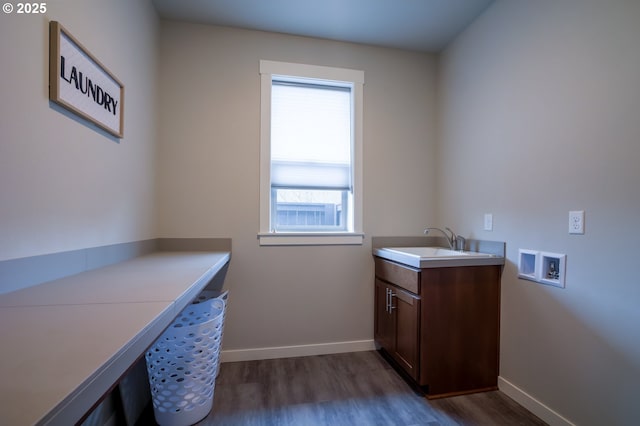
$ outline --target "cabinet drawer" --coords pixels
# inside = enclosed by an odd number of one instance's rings
[[[420,270],[405,266],[376,257],[375,258],[375,275],[379,278],[411,292],[418,295],[420,291]]]

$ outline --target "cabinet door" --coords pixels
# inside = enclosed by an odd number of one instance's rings
[[[501,267],[498,265],[424,269],[422,273],[422,329],[420,385],[429,385],[429,396],[458,394],[496,388],[499,369],[500,303],[500,281]]]
[[[396,360],[411,377],[418,380],[419,350],[419,335],[420,329],[419,325],[420,303],[419,297],[396,287],[391,287],[391,309],[395,318],[395,343],[392,355]]]
[[[375,281],[375,298],[374,337],[377,343],[391,355],[395,348],[395,318],[389,308],[390,299],[389,292],[390,294],[389,286],[382,281],[376,278]]]

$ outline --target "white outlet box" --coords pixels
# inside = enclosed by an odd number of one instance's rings
[[[565,288],[565,275],[566,255],[564,254],[541,252],[539,255],[539,282],[562,288]]]
[[[538,260],[539,252],[533,250],[523,249],[519,249],[518,268],[518,276],[521,278],[533,281],[537,281],[539,277],[538,268],[539,262]]]
[[[542,252],[526,249],[519,249],[518,270],[518,277],[524,279],[561,288],[565,288],[566,262],[566,255],[557,253]]]
[[[484,216],[484,230],[487,231],[492,231],[493,229],[493,215],[490,213],[486,213]]]
[[[584,234],[584,211],[569,211],[569,234]]]

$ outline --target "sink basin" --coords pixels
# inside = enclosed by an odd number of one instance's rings
[[[437,247],[392,247],[383,249],[386,250],[413,256],[417,256],[423,259],[428,258],[435,258],[439,259],[448,258],[457,258],[462,256],[485,257],[493,257],[494,255],[482,253],[466,251],[458,251]]]
[[[468,251],[456,251],[440,247],[386,247],[384,248],[374,249],[374,255],[390,260],[418,268],[441,267],[466,266],[473,266],[499,264],[504,264],[504,258],[493,254]]]

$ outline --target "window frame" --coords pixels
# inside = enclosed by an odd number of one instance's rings
[[[362,245],[364,237],[362,226],[362,180],[363,98],[364,72],[359,70],[303,64],[260,60],[261,91],[260,163],[260,216],[258,237],[260,245],[339,245],[343,244]],[[274,76],[281,76],[304,79],[316,79],[336,82],[340,84],[349,84],[352,89],[353,150],[352,161],[353,196],[353,229],[349,231],[331,232],[302,232],[274,231],[270,229],[271,225],[270,216],[272,211],[271,200],[271,89]]]

